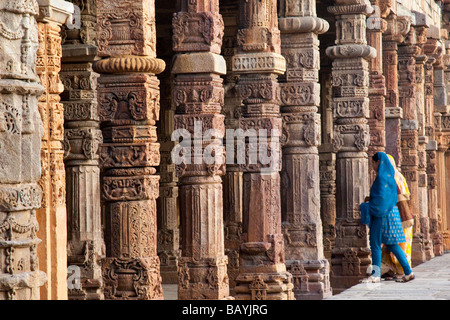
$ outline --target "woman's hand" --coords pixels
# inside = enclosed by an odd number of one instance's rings
[[[369,202],[370,198],[371,197],[365,197],[365,201],[364,199],[365,202]]]

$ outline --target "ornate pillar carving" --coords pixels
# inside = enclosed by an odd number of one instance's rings
[[[98,159],[98,147],[103,140],[99,125],[97,102],[97,82],[98,74],[92,70],[92,65],[97,58],[96,35],[96,6],[94,0],[84,1],[73,1],[77,13],[76,24],[70,24],[63,29],[62,64],[60,75],[65,90],[61,95],[61,101],[64,106],[64,137],[66,181],[67,230],[67,240],[68,244],[67,263],[69,268],[76,267],[80,268],[81,288],[69,287],[67,292],[70,300],[94,300],[103,299],[103,285],[101,267],[101,259],[105,255],[101,219],[100,190],[100,171]],[[73,268],[72,272],[79,272]]]
[[[383,71],[383,45],[382,36],[387,28],[387,22],[385,19],[391,10],[391,1],[387,0],[370,0],[374,8],[374,12],[367,20],[367,40],[368,44],[376,49],[377,53],[376,58],[369,60],[369,108],[370,110],[368,122],[370,130],[370,144],[368,148],[368,156],[370,157],[379,152],[385,152],[386,143],[385,112],[386,80]],[[370,165],[369,169],[370,185],[375,179],[376,173]]]
[[[320,104],[320,87],[318,80],[320,63],[318,34],[325,33],[329,27],[328,22],[316,16],[316,0],[281,1],[279,11],[279,26],[281,33],[281,52],[286,60],[286,72],[284,81],[280,83],[281,95],[281,109],[283,124],[283,147],[281,181],[281,209],[283,224],[282,228],[285,242],[285,255],[287,271],[293,275],[295,299],[322,299],[332,294],[329,279],[329,263],[324,256],[322,223],[320,215],[320,185],[318,147],[320,143],[320,116],[317,109]]]
[[[383,35],[383,73],[385,76],[386,94],[385,105],[385,130],[390,133],[386,137],[386,145],[385,150],[387,154],[391,154],[394,158],[397,166],[400,166],[402,161],[401,146],[401,120],[403,117],[403,110],[399,105],[398,76],[398,44],[402,42],[410,29],[411,17],[401,16],[392,13],[386,18],[387,24],[387,28]]]
[[[66,193],[65,170],[63,159],[64,153],[62,145],[64,138],[64,111],[59,95],[65,89],[59,77],[62,52],[60,31],[62,26],[74,11],[73,4],[62,0],[54,0],[48,1],[38,0],[40,7],[40,14],[38,18],[39,38],[39,44],[37,66],[37,71],[45,90],[39,101],[39,109],[44,127],[44,132],[41,145],[41,162],[42,174],[39,183],[42,189],[42,207],[36,212],[40,227],[37,235],[44,241],[38,250],[38,254],[42,269],[47,273],[48,279],[47,285],[41,288],[41,298],[46,300],[67,299],[67,218],[65,197]]]
[[[369,60],[376,56],[376,50],[366,43],[366,17],[374,12],[369,1],[338,1],[335,6],[328,7],[328,11],[336,16],[336,45],[328,48],[325,53],[333,59],[332,68],[332,78],[334,126],[333,148],[336,153],[336,239],[335,246],[332,250],[332,271],[331,282],[334,293],[338,293],[355,284],[366,275],[367,268],[371,265],[370,252],[367,234],[367,227],[360,224],[360,204],[369,193],[367,152],[370,141],[368,120],[369,116]]]
[[[0,56],[0,123],[0,162],[3,166],[0,175],[0,300],[40,299],[40,287],[44,285],[47,279],[45,272],[40,271],[37,250],[42,244],[36,233],[39,227],[35,212],[41,205],[41,190],[37,183],[41,176],[40,147],[43,131],[41,119],[38,109],[38,100],[43,92],[36,71],[36,54],[38,47],[38,27],[36,21],[39,11],[38,3],[34,0],[21,0],[17,1],[3,1],[0,5]]]
[[[431,258],[435,255],[439,255],[443,254],[443,249],[442,234],[439,229],[439,219],[437,201],[437,153],[438,145],[436,139],[434,113],[434,74],[440,71],[440,75],[443,75],[442,57],[443,51],[442,44],[440,40],[440,29],[431,26],[427,42],[424,46],[424,53],[429,57],[424,67],[424,84],[425,82],[424,95],[425,101],[423,119],[423,128],[421,132],[426,136],[428,141],[426,145],[426,173],[425,190],[427,198],[427,209],[429,221],[429,227],[431,246],[433,251],[429,253],[427,258]]]
[[[240,97],[243,101],[242,116],[239,121],[239,127],[250,136],[245,146],[245,163],[240,165],[243,172],[243,243],[240,248],[240,264],[239,275],[236,280],[236,299],[269,299],[293,299],[292,275],[286,271],[283,236],[281,226],[280,182],[281,157],[280,138],[282,127],[280,112],[280,91],[277,76],[284,73],[286,69],[286,60],[280,53],[280,32],[278,28],[277,9],[276,0],[240,0],[239,5],[239,17],[237,39],[238,46],[237,52],[232,61],[233,71],[240,76],[238,84]]]
[[[177,2],[178,11],[173,18],[173,50],[178,53],[171,71],[175,75],[173,96],[176,108],[175,121],[175,128],[181,134],[185,134],[184,146],[176,154],[182,159],[176,163],[176,169],[180,182],[179,191],[182,232],[182,250],[179,266],[178,299],[225,299],[229,297],[229,285],[227,271],[227,258],[224,249],[223,200],[221,176],[225,173],[225,151],[219,140],[225,135],[224,116],[220,114],[224,99],[223,79],[219,77],[227,72],[224,58],[220,55],[223,35],[223,21],[219,11],[219,1],[193,1],[181,0]]]
[[[450,41],[447,39],[444,41],[443,72],[444,74],[442,80],[438,76],[439,72],[435,73],[435,84],[443,89],[438,91],[436,87],[434,93],[435,107],[435,115],[436,139],[438,142],[437,162],[438,174],[438,206],[442,220],[441,231],[443,236],[444,250],[450,250],[450,206],[448,194],[450,190],[448,183],[450,174],[449,164],[448,149],[450,141],[450,105],[449,101],[450,87]],[[448,33],[450,29],[450,4],[447,0],[442,9],[442,26],[444,29],[445,38],[448,38]],[[440,97],[438,93],[444,94]]]
[[[322,139],[322,143],[319,147],[319,164],[320,186],[320,206],[323,234],[324,255],[331,266],[331,251],[335,244],[336,230],[335,231],[336,208],[336,155],[333,151],[332,145],[333,133],[332,99],[331,74],[331,70],[326,70],[325,72],[320,73],[321,91],[321,109],[322,131],[321,135]],[[321,71],[324,65],[321,65]],[[327,67],[331,69],[331,66]]]
[[[428,242],[421,231],[423,221],[423,229],[427,226],[427,218],[421,215],[419,200],[419,155],[418,151],[419,147],[417,102],[419,106],[423,101],[423,96],[417,93],[418,85],[421,81],[420,73],[416,73],[422,71],[420,67],[416,67],[416,61],[419,61],[419,65],[424,59],[421,46],[424,42],[426,31],[425,26],[416,24],[410,28],[403,44],[399,46],[399,61],[398,65],[399,79],[399,103],[403,110],[404,118],[401,123],[401,130],[402,172],[407,180],[411,196],[411,203],[415,216],[415,220],[412,253],[412,264],[416,265],[422,262],[426,261],[425,253]]]
[[[225,252],[228,257],[228,263],[227,270],[229,279],[230,293],[234,297],[235,280],[239,273],[239,249],[242,242],[243,203],[242,199],[243,191],[243,173],[234,159],[227,159],[226,173],[223,177],[223,196]],[[235,53],[235,49],[237,46],[237,38],[236,40],[237,28],[238,0],[233,0],[221,5],[220,10],[223,17],[225,26],[222,51],[227,67],[227,73],[224,79],[224,104],[222,111],[225,117],[224,121],[226,130],[235,130],[239,129],[239,119],[241,116],[241,100],[239,96],[237,84],[240,77],[232,71],[232,58]],[[225,141],[227,145],[227,151],[231,146],[236,154],[236,143],[233,136],[233,141],[229,142]]]
[[[426,146],[428,142],[428,138],[425,134],[425,90],[424,67],[428,60],[428,56],[424,50],[427,39],[427,35],[428,26],[423,15],[419,13],[415,13],[416,17],[416,24],[418,28],[416,33],[417,37],[417,44],[421,50],[415,58],[416,84],[416,94],[415,103],[417,115],[417,129],[418,139],[417,152],[418,160],[417,167],[418,201],[417,214],[420,215],[420,233],[424,241],[425,259],[428,260],[433,257],[432,240],[430,239],[429,228],[427,186],[426,163]],[[408,131],[411,128],[407,125],[405,125]],[[420,22],[422,18],[424,21]]]
[[[167,66],[165,71],[159,75],[161,95],[161,103],[160,117],[157,127],[161,158],[158,173],[160,177],[159,197],[157,200],[158,221],[157,219],[158,235],[158,255],[160,259],[160,268],[163,283],[172,284],[178,284],[178,261],[180,254],[180,231],[178,193],[178,189],[175,165],[172,161],[171,157],[171,153],[176,143],[170,139],[175,127],[174,115],[175,113],[175,107],[172,96],[173,84],[173,76],[170,71],[172,66],[172,60],[174,53],[172,49],[172,23],[172,16],[175,10],[175,5],[172,1],[157,5],[156,12],[156,16],[159,20],[157,30],[157,50],[159,58],[164,60]]]
[[[160,101],[159,80],[155,75],[161,73],[165,67],[164,61],[156,58],[155,0],[125,1],[97,0],[97,22],[98,56],[105,58],[94,63],[94,71],[101,73],[98,82],[98,105],[103,137],[103,142],[100,148],[100,164],[103,172],[101,183],[102,197],[105,202],[105,233],[106,257],[102,262],[102,269],[105,299],[137,299],[146,300],[163,298],[160,271],[160,261],[157,254],[156,200],[159,194],[159,176],[155,174],[160,161],[159,145],[155,125],[159,117]]]

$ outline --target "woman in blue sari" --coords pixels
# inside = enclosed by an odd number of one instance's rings
[[[370,244],[372,256],[372,264],[373,268],[372,275],[361,282],[380,282],[381,258],[381,243],[385,244],[389,251],[395,254],[405,273],[403,278],[397,280],[401,282],[406,282],[414,279],[414,275],[410,267],[405,254],[398,244],[406,241],[402,226],[398,209],[396,205],[398,198],[397,185],[394,177],[395,171],[387,155],[382,152],[378,152],[372,157],[374,169],[377,173],[376,178],[370,190],[370,196],[367,202],[361,204],[361,222],[368,225],[370,229]]]

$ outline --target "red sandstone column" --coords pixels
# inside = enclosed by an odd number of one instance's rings
[[[318,146],[320,142],[320,116],[317,109],[320,104],[320,86],[318,82],[320,59],[318,35],[327,31],[329,26],[326,21],[316,17],[316,0],[293,1],[289,4],[281,2],[279,23],[281,34],[281,51],[287,62],[286,80],[281,83],[281,108],[283,123],[283,162],[281,174],[281,206],[287,270],[293,275],[295,299],[322,299],[332,294],[329,279],[329,262],[324,258],[322,222],[320,216],[320,187]]]
[[[368,158],[367,154],[370,138],[368,121],[369,115],[369,61],[376,56],[377,52],[373,47],[367,45],[366,38],[366,16],[374,13],[369,1],[336,1],[336,6],[328,7],[328,11],[336,16],[336,45],[326,49],[326,54],[333,60],[332,67],[332,85],[333,95],[332,106],[334,114],[334,127],[333,148],[336,153],[336,237],[335,246],[332,250],[332,272],[331,281],[333,292],[338,293],[355,284],[366,275],[367,268],[371,265],[370,252],[367,234],[367,227],[360,224],[360,204],[369,193]]]
[[[411,204],[416,218],[415,221],[412,251],[412,264],[416,265],[427,260],[425,254],[427,243],[427,239],[423,237],[421,229],[422,222],[426,228],[426,220],[421,215],[419,204],[419,156],[418,152],[419,144],[416,100],[421,98],[417,96],[416,73],[416,58],[421,52],[421,48],[419,45],[423,39],[425,30],[424,26],[417,25],[416,27],[411,27],[409,32],[403,44],[399,46],[399,62],[398,66],[399,78],[399,103],[403,110],[404,119],[401,124],[402,167],[402,172],[407,180],[411,196]]]
[[[154,0],[120,1],[98,0],[97,5],[98,55],[104,58],[94,64],[94,70],[100,74],[98,81],[98,104],[103,136],[103,143],[100,149],[100,163],[104,174],[101,182],[102,197],[105,202],[105,233],[106,255],[102,265],[105,299],[162,299],[162,292],[159,259],[157,255],[156,200],[159,193],[159,177],[155,173],[160,160],[155,124],[159,117],[159,81],[155,75],[163,71],[165,66],[164,62],[156,57],[155,7]]]
[[[401,165],[402,158],[401,149],[401,120],[403,117],[403,110],[399,105],[398,78],[398,44],[404,40],[404,37],[410,29],[411,18],[403,16],[399,17],[392,12],[387,18],[387,29],[383,34],[383,73],[385,76],[386,89],[385,110],[385,124],[386,132],[390,132],[386,137],[386,146],[385,151],[394,157],[397,166]]]
[[[370,129],[370,144],[368,148],[368,156],[370,157],[378,152],[384,152],[386,144],[385,113],[385,98],[386,94],[385,77],[383,74],[383,57],[382,53],[383,49],[382,35],[387,30],[387,23],[385,18],[390,11],[389,1],[383,0],[372,0],[375,11],[367,20],[367,40],[368,44],[377,50],[377,54],[375,58],[369,61],[369,104],[370,114],[368,122]],[[374,182],[376,173],[370,165],[369,170],[370,183]]]
[[[173,95],[176,108],[175,121],[175,133],[178,139],[181,135],[185,135],[179,149],[175,149],[171,159],[176,165],[176,172],[180,179],[179,194],[182,231],[182,252],[179,265],[178,299],[224,299],[229,297],[229,288],[227,270],[227,258],[224,251],[222,182],[221,177],[225,172],[225,154],[220,140],[225,134],[224,116],[220,114],[224,96],[223,81],[220,76],[226,73],[225,59],[220,55],[223,35],[223,21],[219,11],[219,1],[196,1],[178,0],[177,5],[178,11],[173,18],[173,50],[178,53],[171,72],[175,75]]]
[[[430,258],[436,255],[441,255],[443,251],[442,233],[438,229],[438,225],[439,217],[437,203],[437,177],[436,173],[437,157],[437,151],[438,147],[436,139],[434,120],[434,77],[435,69],[440,71],[443,76],[442,63],[442,57],[443,49],[440,41],[440,29],[433,26],[429,30],[428,40],[424,47],[424,53],[427,55],[428,59],[424,66],[424,110],[422,118],[423,126],[422,134],[426,136],[427,143],[425,148],[426,164],[426,180],[420,182],[425,184],[425,190],[427,198],[427,212],[429,220],[429,229],[432,252],[429,252],[428,257]]]
[[[284,244],[281,227],[280,178],[279,172],[281,168],[280,139],[282,124],[280,113],[280,91],[277,76],[284,73],[286,68],[285,59],[280,53],[280,33],[278,26],[276,0],[240,0],[237,41],[238,45],[237,52],[232,61],[233,71],[241,76],[238,82],[240,97],[243,101],[242,117],[240,119],[240,129],[248,135],[248,141],[245,145],[245,163],[240,164],[244,173],[243,214],[243,243],[240,249],[240,269],[235,290],[237,299],[265,300],[270,299],[293,299],[292,288],[292,275],[286,271],[284,256]],[[243,150],[238,150],[238,154]]]
[[[239,249],[242,242],[242,222],[243,204],[242,200],[243,188],[243,173],[234,159],[227,158],[226,174],[223,177],[223,189],[224,231],[225,252],[228,257],[227,271],[229,276],[230,294],[234,297],[234,288],[236,284],[235,280],[239,273]],[[222,112],[225,116],[224,122],[226,130],[230,129],[235,130],[239,128],[239,119],[241,115],[241,100],[239,96],[237,84],[239,76],[234,73],[232,69],[232,58],[235,53],[235,49],[237,45],[236,35],[238,26],[236,17],[238,13],[238,0],[222,2],[220,8],[224,21],[225,26],[222,53],[227,63],[227,73],[224,79],[224,104]],[[236,154],[236,143],[234,137],[230,137],[230,141],[224,141],[228,153],[231,147]]]

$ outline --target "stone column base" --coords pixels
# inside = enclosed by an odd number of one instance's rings
[[[295,300],[293,290],[294,286],[292,282],[292,276],[289,272],[283,271],[278,272],[250,273],[241,273],[236,279],[236,286],[234,290],[236,294],[235,297],[236,300]],[[284,269],[285,265],[283,264],[279,264],[280,269]]]
[[[372,262],[370,255],[370,249],[365,247],[361,248],[351,247],[346,248],[342,247],[340,248],[332,249],[332,260],[331,283],[333,290],[333,295],[338,294],[347,289],[359,283],[360,280],[368,276],[368,272]]]
[[[427,261],[426,250],[426,243],[425,245],[426,240],[424,239],[423,234],[414,234],[412,244],[411,261],[412,267],[414,267],[426,261]]]
[[[102,264],[103,278],[105,285],[104,291],[105,299],[120,300],[163,300],[163,292],[161,284],[161,278],[159,270],[159,259],[157,256],[146,258],[106,258],[102,260]]]
[[[292,260],[286,262],[287,271],[291,273],[293,277],[294,288],[293,291],[296,300],[320,300],[332,295],[332,291],[330,286],[329,271],[329,265],[328,260],[325,259],[321,260],[310,260],[306,261]]]
[[[229,285],[226,265],[228,260],[226,256],[223,257],[202,259],[198,261],[192,258],[181,257],[179,261],[179,274],[178,297],[179,300],[213,300],[230,299],[229,294]]]

